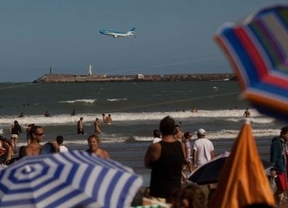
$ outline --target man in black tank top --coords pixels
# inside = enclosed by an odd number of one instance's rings
[[[174,119],[168,116],[161,120],[160,125],[160,129],[162,136],[162,141],[150,145],[147,150],[144,160],[144,164],[147,168],[151,168],[150,191],[150,195],[153,197],[160,198],[169,199],[170,194],[176,189],[181,188],[181,175],[182,167],[185,163],[185,149],[184,144],[176,140],[174,136],[175,124]]]

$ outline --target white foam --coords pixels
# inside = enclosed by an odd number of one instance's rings
[[[79,102],[86,103],[90,103],[90,104],[95,102],[97,99],[77,99],[75,100],[71,100],[63,101],[59,101],[59,103],[67,103],[71,104]]]
[[[107,99],[107,101],[114,102],[121,101],[125,101],[128,99],[126,98],[117,98],[119,99],[113,98],[115,99]]]
[[[155,120],[159,121],[165,116],[169,115],[178,120],[183,119],[211,118],[221,119],[232,122],[238,122],[244,120],[243,114],[244,110],[200,110],[196,113],[192,113],[189,109],[184,111],[157,112],[143,112],[137,113],[119,112],[111,113],[113,122],[119,122],[123,121],[128,122],[130,121],[135,122],[140,122],[144,121]],[[102,112],[97,114],[98,113],[77,114],[77,116],[72,116],[69,114],[62,114],[52,115],[52,117],[45,117],[41,114],[42,115],[26,115],[25,117],[19,118],[18,115],[9,116],[2,115],[0,119],[0,123],[4,126],[10,125],[15,121],[13,120],[18,120],[20,124],[24,125],[34,123],[41,125],[58,125],[56,124],[74,125],[78,121],[80,117],[83,117],[85,122],[90,122],[94,121],[97,117],[101,119],[102,117]],[[269,123],[274,121],[274,119],[269,117],[264,116],[260,114],[255,110],[251,109],[251,123]]]

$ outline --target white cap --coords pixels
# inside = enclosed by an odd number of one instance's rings
[[[201,135],[205,135],[205,130],[204,129],[200,129],[196,132]]]

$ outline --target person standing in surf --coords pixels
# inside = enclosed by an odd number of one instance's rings
[[[250,114],[249,108],[246,108],[245,113],[244,111],[243,117],[250,117],[251,113]]]
[[[97,134],[101,134],[100,123],[99,119],[97,117],[96,120],[94,122],[94,133]]]
[[[77,134],[82,134],[83,135],[84,134],[83,123],[83,119],[84,121],[83,117],[80,117],[79,121],[77,123]]]
[[[111,114],[108,114],[108,118],[107,116],[106,119],[107,125],[111,125],[112,123],[112,119]]]
[[[11,127],[10,125],[9,132],[10,136],[13,150],[15,153],[17,149],[17,147],[18,140],[20,133],[22,133],[22,128],[19,124],[17,120],[15,120],[13,125]]]
[[[76,114],[76,112],[74,108],[70,115],[73,116],[77,115]]]
[[[102,114],[102,119],[104,123],[107,123],[107,115],[106,117],[105,113]]]

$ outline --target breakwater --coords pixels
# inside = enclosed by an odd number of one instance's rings
[[[161,76],[156,74],[150,75],[136,74],[138,75],[85,75],[63,74],[46,74],[37,79],[32,82],[35,83],[62,83],[85,82],[125,82],[154,81],[235,81],[236,79],[235,74],[229,73],[219,73],[217,74],[169,74]]]

